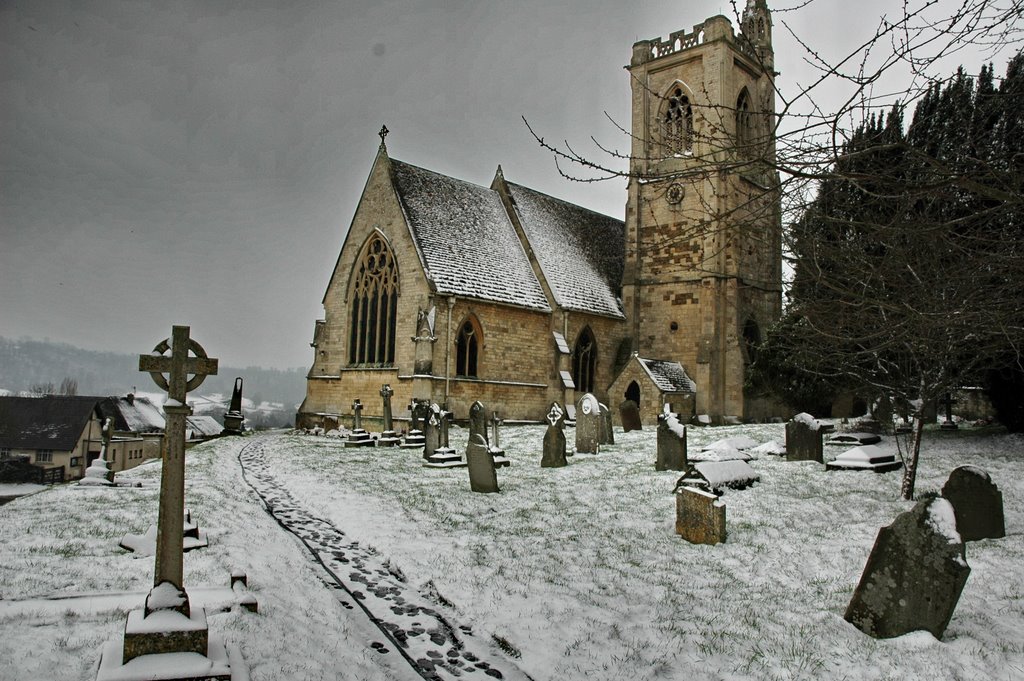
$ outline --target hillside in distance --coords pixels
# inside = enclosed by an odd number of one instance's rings
[[[51,384],[58,389],[66,378],[77,382],[78,395],[123,395],[134,390],[149,392],[158,390],[148,375],[138,371],[138,355],[86,350],[67,344],[23,338],[15,340],[0,337],[0,388],[14,394],[30,390],[35,386]],[[217,375],[207,377],[201,389],[204,394],[221,393],[230,397],[235,378],[240,376],[244,379],[243,395],[258,405],[263,401],[281,403],[291,411],[302,401],[305,391],[306,367],[283,369],[256,367],[232,367],[221,364]]]

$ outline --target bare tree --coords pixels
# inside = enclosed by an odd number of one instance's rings
[[[74,396],[78,394],[78,384],[77,379],[66,377],[61,381],[60,392],[61,395],[70,396]]]

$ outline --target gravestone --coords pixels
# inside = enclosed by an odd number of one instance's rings
[[[437,404],[432,404],[430,408],[430,414],[426,436],[427,440],[427,447],[432,447],[430,454],[425,456],[426,460],[424,466],[434,468],[443,468],[460,467],[466,465],[459,454],[449,445],[449,425],[451,421],[452,414]],[[433,444],[435,437],[437,442],[436,447]]]
[[[494,462],[487,445],[482,436],[476,434],[471,437],[467,446],[467,460],[469,471],[470,484],[472,492],[489,493],[495,493],[499,492]]]
[[[426,440],[424,431],[429,412],[429,402],[413,398],[409,406],[410,414],[410,424],[403,443],[400,446],[401,448],[412,449],[425,447]]]
[[[500,447],[499,432],[499,426],[504,422],[499,417],[497,411],[494,411],[490,422],[492,427],[493,442],[490,446],[490,451],[494,460],[494,464],[498,468],[510,466],[510,461],[505,455],[505,451]]]
[[[627,399],[619,405],[620,418],[624,432],[629,432],[635,430],[642,430],[642,424],[639,412],[639,407],[633,400]]]
[[[363,406],[359,399],[355,399],[352,405],[353,413],[353,429],[344,443],[344,447],[361,447],[374,446],[375,442],[370,434],[362,426],[361,418]]]
[[[423,426],[424,446],[423,456],[428,461],[440,444],[440,407],[436,404],[430,404],[427,413]]]
[[[614,434],[611,415],[609,409],[606,405],[599,403],[601,421],[600,428],[600,444],[605,445],[614,445]]]
[[[811,460],[824,463],[823,448],[823,434],[832,432],[833,428],[832,424],[823,424],[807,413],[800,413],[793,417],[786,425],[786,455],[788,461],[798,461]]]
[[[101,429],[102,441],[101,450],[98,457],[91,462],[85,472],[85,477],[79,481],[79,486],[109,486],[113,484],[114,478],[114,472],[110,470],[106,459],[113,428],[111,419],[106,418]]]
[[[399,434],[394,430],[391,398],[393,391],[389,384],[383,384],[380,390],[380,394],[382,399],[383,429],[377,440],[377,447],[393,447],[398,445],[401,441]]]
[[[964,542],[988,538],[1005,538],[1005,523],[1002,494],[992,480],[987,472],[974,466],[962,466],[953,470],[942,489],[942,496],[952,504],[955,513],[957,530]]]
[[[182,658],[181,653],[191,653],[204,660],[202,678],[229,679],[231,675],[227,654],[222,644],[210,641],[204,608],[191,608],[183,582],[184,493],[185,419],[192,411],[186,404],[187,392],[196,389],[206,377],[217,373],[217,359],[208,358],[202,347],[189,336],[189,326],[173,326],[172,337],[158,344],[151,355],[139,356],[139,370],[149,373],[158,386],[168,391],[163,408],[166,418],[153,588],[147,596],[143,610],[129,613],[124,632],[124,641],[120,662],[111,658],[111,647],[105,648],[98,675],[99,679],[109,678],[138,656],[173,653],[157,666],[175,668]],[[193,677],[198,675],[184,670],[178,677]],[[174,678],[173,673],[164,678]]]
[[[957,430],[959,425],[953,420],[952,409],[952,405],[956,402],[951,393],[947,392],[939,403],[943,407],[945,412],[943,421],[940,425],[940,430]]]
[[[898,460],[894,454],[876,445],[863,445],[844,452],[826,464],[826,470],[832,471],[841,470],[869,470],[879,473],[883,473],[900,469],[903,465],[902,461]]]
[[[956,529],[956,518],[951,502],[938,496],[920,501],[912,510],[900,514],[891,525],[880,529],[858,585],[843,618],[873,638],[892,638],[917,630],[926,630],[940,640],[951,618],[970,571],[965,559],[964,545]]]
[[[541,467],[563,467],[567,465],[566,452],[566,440],[564,432],[564,413],[561,407],[557,402],[553,402],[546,417],[548,425],[543,442],[543,451],[541,463]]]
[[[602,422],[599,403],[594,395],[587,393],[581,397],[577,406],[576,429],[576,444],[575,449],[577,453],[591,453],[595,454],[599,453]]]
[[[482,402],[478,400],[471,405],[469,412],[469,441],[473,441],[474,435],[479,435],[484,441],[486,445],[488,443],[486,416],[486,409]]]
[[[667,470],[683,471],[687,465],[687,442],[686,427],[679,422],[676,415],[666,409],[663,413],[658,416],[656,470],[660,471]]]
[[[687,486],[682,486],[675,489],[676,503],[676,533],[691,543],[713,545],[726,542],[726,505],[715,493]]]
[[[224,428],[221,435],[242,435],[244,418],[242,411],[242,397],[243,381],[242,377],[236,377],[230,404],[229,409],[224,416]]]

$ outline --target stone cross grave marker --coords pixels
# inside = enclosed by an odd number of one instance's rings
[[[940,425],[940,429],[947,430],[958,430],[958,425],[953,421],[952,412],[952,406],[956,401],[948,391],[938,403],[944,407],[945,415],[945,419]]]
[[[152,355],[139,355],[139,370],[150,374],[155,383],[168,393],[163,409],[166,416],[165,443],[159,500],[158,531],[155,562],[154,587],[168,581],[183,592],[183,563],[184,471],[186,416],[192,412],[185,402],[187,393],[199,387],[208,375],[217,375],[218,359],[209,358],[199,343],[189,337],[189,326],[173,326],[171,338],[161,341],[154,349]]]
[[[383,384],[379,392],[382,399],[383,431],[377,441],[377,447],[392,447],[398,445],[401,439],[397,432],[394,431],[391,398],[394,392],[389,384]]]
[[[510,461],[505,455],[505,451],[500,447],[499,430],[499,426],[503,424],[503,420],[498,415],[498,411],[493,411],[490,421],[493,438],[493,443],[489,448],[497,468],[506,467],[510,466]]]
[[[577,412],[576,431],[576,453],[592,453],[596,454],[599,452],[601,429],[601,419],[600,404],[594,395],[587,393],[580,398]]]
[[[667,410],[658,416],[656,469],[660,471],[667,470],[682,471],[687,467],[688,459],[686,426],[681,424],[674,413]]]

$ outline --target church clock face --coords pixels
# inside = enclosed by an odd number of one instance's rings
[[[685,193],[684,189],[680,183],[673,183],[668,188],[666,192],[666,199],[669,204],[678,204],[683,200]]]

